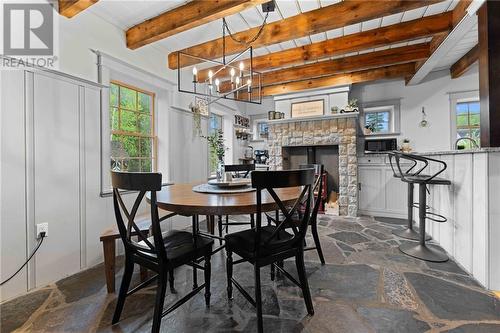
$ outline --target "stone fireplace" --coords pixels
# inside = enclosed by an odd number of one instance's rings
[[[279,170],[290,165],[288,160],[283,161],[284,147],[286,156],[291,147],[325,147],[338,146],[338,195],[339,215],[346,216],[357,216],[358,204],[357,150],[357,140],[356,131],[357,113],[351,114],[342,114],[325,116],[306,119],[292,119],[269,121],[269,135],[267,143],[269,152],[269,163],[272,169]],[[330,169],[333,165],[325,165],[326,170]]]

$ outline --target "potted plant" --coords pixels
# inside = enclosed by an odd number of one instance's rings
[[[412,149],[410,145],[410,140],[406,138],[404,138],[401,147],[401,151],[408,153],[412,151]]]
[[[358,108],[357,101],[358,103],[357,99],[352,99],[348,101],[348,105],[343,109],[339,112],[341,113],[358,112]]]
[[[210,150],[216,155],[217,159],[217,168],[216,173],[217,181],[223,181],[223,176],[225,172],[224,161],[225,152],[227,148],[224,144],[223,130],[218,130],[213,133],[207,136],[201,136],[208,140]]]

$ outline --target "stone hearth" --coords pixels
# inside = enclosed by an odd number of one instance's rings
[[[269,152],[269,163],[274,170],[281,170],[283,165],[282,156],[282,147],[321,145],[339,145],[339,214],[343,216],[357,216],[358,208],[358,187],[357,164],[357,143],[356,128],[357,116],[351,115],[330,119],[325,119],[303,120],[280,122],[269,122],[269,135],[267,143]]]

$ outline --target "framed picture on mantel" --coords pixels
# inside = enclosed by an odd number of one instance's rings
[[[291,103],[291,118],[298,118],[316,116],[320,116],[324,114],[324,100],[323,99],[319,100],[310,101]]]

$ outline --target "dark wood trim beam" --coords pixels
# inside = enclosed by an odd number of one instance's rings
[[[316,63],[279,70],[267,72],[262,75],[261,86],[266,86],[303,80],[329,76],[333,75],[383,67],[419,61],[427,58],[430,53],[430,43],[423,43],[421,44],[413,45],[396,48],[337,59],[324,61]],[[221,91],[231,91],[231,86],[230,82],[226,81],[221,84]],[[228,77],[230,73],[222,72],[221,74]]]
[[[500,147],[500,14],[500,1],[486,1],[478,12],[479,46],[479,79],[480,101],[481,117],[480,115],[481,137],[481,147]]]
[[[292,92],[318,88],[329,87],[358,83],[387,79],[402,79],[415,72],[415,63],[409,63],[407,64],[403,64],[361,71],[318,78],[292,82],[264,87],[262,89],[262,96],[267,96],[283,94]],[[245,95],[240,98],[245,98]]]
[[[443,0],[415,0],[411,1],[399,0],[386,1],[382,0],[346,0],[341,2],[271,23],[266,25],[259,38],[251,44],[255,48],[278,43],[354,24],[389,15],[425,6],[442,1]],[[223,39],[219,38],[214,40],[196,45],[181,51],[208,59],[214,59],[222,57]],[[226,55],[235,54],[244,50],[247,46],[226,38]],[[235,38],[241,40],[248,40],[257,34],[259,27],[235,33]],[[169,54],[168,61],[170,69],[178,69],[177,51]],[[182,68],[189,64],[178,62]]]
[[[100,0],[58,0],[58,6],[59,14],[68,18],[71,18],[83,11],[92,5],[99,1]]]
[[[413,40],[428,37],[451,30],[452,26],[452,12],[445,13],[426,17],[419,19],[353,34],[308,45],[277,52],[266,55],[253,58],[253,69],[259,71],[299,64],[303,64],[307,61],[314,60],[318,60],[326,58],[383,46],[389,44]],[[199,71],[199,79],[205,79],[209,70]],[[250,65],[248,60],[243,61],[247,69]],[[220,67],[215,67],[211,69],[216,72]]]
[[[249,8],[270,1],[268,0],[195,0],[147,20],[128,29],[126,33],[127,47],[131,49],[136,49],[140,47],[207,23],[239,12]]]
[[[450,71],[451,78],[454,79],[459,77],[467,71],[471,65],[478,61],[479,55],[479,47],[480,46],[476,45],[468,52],[456,62],[451,66]]]

